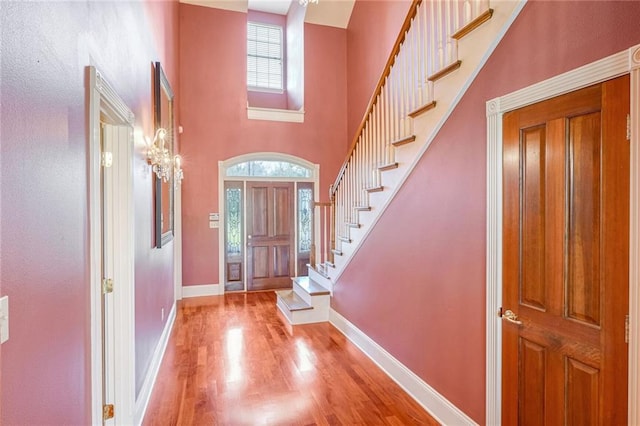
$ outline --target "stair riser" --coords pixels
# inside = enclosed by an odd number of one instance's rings
[[[307,303],[315,308],[317,306],[324,306],[323,300],[327,300],[326,304],[328,307],[328,302],[331,296],[327,294],[323,295],[311,295],[303,288],[294,281],[293,284],[293,289],[296,294]]]
[[[314,270],[310,268],[309,269],[308,274],[309,278],[321,285],[325,288],[331,292],[333,289],[332,282]]]
[[[291,325],[296,325],[314,323],[329,321],[329,311],[328,307],[325,309],[317,309],[297,311],[290,312],[287,308],[280,300],[278,300],[277,307]]]

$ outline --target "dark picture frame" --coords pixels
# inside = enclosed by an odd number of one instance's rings
[[[172,167],[168,181],[164,181],[154,173],[154,178],[155,198],[154,202],[155,218],[155,240],[157,248],[161,248],[173,239],[174,231],[174,187],[173,183],[174,179]],[[174,115],[173,106],[174,94],[168,80],[161,66],[160,62],[155,62],[154,83],[154,96],[155,130],[162,128],[166,129],[165,146],[169,150],[169,154],[173,159],[174,139]]]

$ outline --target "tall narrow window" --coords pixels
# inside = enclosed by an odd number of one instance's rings
[[[233,291],[244,290],[243,269],[244,256],[243,243],[243,182],[225,182],[225,247],[224,253],[225,261],[225,291]]]
[[[313,183],[307,182],[299,182],[297,185],[297,239],[297,259],[298,275],[307,275],[308,272],[307,265],[314,260],[312,259],[313,243],[313,210],[314,208]]]
[[[311,251],[312,239],[312,223],[313,201],[313,190],[309,187],[300,187],[298,190],[298,242],[299,252],[304,253]]]
[[[282,27],[251,22],[248,22],[247,43],[247,87],[260,90],[270,90],[283,91],[283,32]]]

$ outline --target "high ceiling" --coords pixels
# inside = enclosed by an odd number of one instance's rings
[[[342,28],[346,28],[348,24],[355,1],[356,0],[319,0],[318,4],[308,4],[305,18],[305,22],[316,24]],[[180,0],[180,2],[189,4],[242,12],[246,13],[249,9],[284,15],[286,14],[292,1],[298,0]]]

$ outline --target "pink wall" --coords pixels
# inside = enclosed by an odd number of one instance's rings
[[[218,211],[218,161],[243,154],[261,151],[279,152],[297,156],[321,165],[321,199],[326,200],[330,182],[334,179],[346,152],[346,32],[340,29],[309,24],[305,25],[305,51],[314,53],[305,55],[305,123],[288,123],[269,121],[248,120],[246,106],[246,14],[183,4],[180,4],[180,46],[181,94],[180,107],[184,132],[181,138],[186,175],[182,192],[183,212],[183,285],[218,284],[218,247],[219,229],[208,229],[208,213]]]
[[[356,0],[347,31],[347,73],[348,125],[347,130],[349,147],[352,142],[356,131],[364,116],[368,104],[390,54],[392,48],[397,38],[412,1],[408,0]]]
[[[89,278],[88,151],[86,119],[86,65],[96,65],[135,114],[137,139],[135,148],[134,181],[135,211],[136,345],[137,375],[146,372],[149,349],[157,343],[163,324],[160,320],[160,308],[170,309],[172,298],[172,248],[157,250],[151,248],[151,180],[140,135],[153,131],[151,62],[163,60],[170,80],[177,80],[176,53],[177,2],[159,2],[147,6],[141,2],[9,2],[0,7],[0,36],[2,40],[1,101],[1,193],[2,215],[0,221],[2,248],[0,259],[2,292],[10,297],[10,340],[2,345],[1,386],[1,424],[90,424],[90,327]],[[162,25],[162,39],[154,37],[152,28]]]
[[[552,2],[534,1],[528,3],[417,166],[388,208],[336,285],[332,306],[445,397],[477,422],[483,423],[485,415],[485,291],[486,127],[485,102],[489,100],[627,48],[640,42],[638,23],[640,16],[640,2]]]

